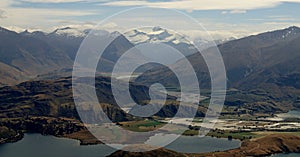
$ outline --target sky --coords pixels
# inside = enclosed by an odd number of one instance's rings
[[[39,30],[47,32],[51,32],[57,28],[69,26],[79,28],[91,28],[104,19],[121,11],[136,7],[144,7],[168,9],[175,9],[180,11],[197,20],[214,38],[241,37],[262,32],[285,28],[291,26],[300,26],[300,0],[120,0],[118,1],[112,0],[26,0],[0,0],[0,26],[17,31],[21,31],[27,29],[32,31]],[[123,23],[108,23],[104,28],[111,29],[118,28],[127,23],[140,23],[149,20],[154,20],[150,18],[146,19],[129,18],[123,19]],[[157,11],[158,16],[155,20],[159,18],[167,23],[175,25],[181,25],[175,18],[167,15],[163,12]],[[139,12],[138,15],[147,17],[147,12]],[[192,35],[194,30],[186,30],[186,34]]]

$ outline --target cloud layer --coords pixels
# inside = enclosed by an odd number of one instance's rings
[[[184,0],[171,1],[159,2],[139,1],[131,0],[127,1],[122,0],[124,1],[118,1],[108,2],[100,5],[115,6],[145,6],[149,7],[168,8],[176,9],[189,10],[248,10],[274,7],[284,2],[296,2],[300,3],[300,0],[244,0],[242,1],[234,0]]]
[[[5,13],[6,12],[0,9],[0,18],[3,19],[1,18],[6,18]]]
[[[27,2],[40,3],[65,3],[78,2],[85,1],[83,0],[23,0],[23,2]]]
[[[44,31],[53,31],[54,27],[60,27],[68,25],[75,27],[78,25],[82,27],[87,27],[85,22],[94,22],[93,25],[105,18],[119,11],[121,11],[130,7],[143,6],[159,8],[168,8],[189,11],[203,10],[203,12],[194,12],[190,14],[185,12],[195,18],[209,29],[210,33],[217,38],[234,36],[239,37],[259,32],[287,27],[294,25],[300,26],[299,12],[296,6],[300,6],[300,0],[211,0],[163,0],[159,1],[149,0],[64,0],[0,0],[0,27],[12,28],[14,30],[21,31],[25,29],[33,30],[40,29]],[[153,19],[145,12],[140,18],[131,18],[133,19],[124,18],[124,24],[137,23],[152,23]],[[178,23],[176,17],[170,17],[160,12],[158,18],[167,23],[171,23],[174,25],[183,25],[182,23]],[[117,25],[112,24],[104,27],[114,29],[124,25]],[[185,33],[191,36],[195,34],[193,30],[190,29]],[[286,5],[286,2],[293,2],[296,7],[288,8],[286,6],[291,7],[291,5]],[[272,14],[269,9],[262,9],[264,8],[272,8]]]

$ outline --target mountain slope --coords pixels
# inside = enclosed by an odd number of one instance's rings
[[[15,86],[9,86],[0,88],[0,93],[1,97],[0,104],[0,117],[4,118],[8,118],[32,116],[43,116],[60,117],[79,118],[75,106],[73,98],[72,89],[72,78],[61,78],[54,80],[32,81],[25,82]],[[113,101],[111,92],[109,87],[110,82],[109,78],[101,77],[96,78],[97,89],[97,93],[100,101],[101,99],[102,106],[110,118],[115,121],[125,121],[132,118],[132,116],[127,114],[119,108],[117,107],[115,102]],[[138,86],[133,86],[133,91],[137,92],[138,91],[142,92],[145,89]],[[93,109],[89,110],[89,106],[87,105],[84,111],[94,113]],[[142,93],[139,97],[143,98]]]
[[[55,30],[54,32],[48,34],[43,32],[31,32],[26,31],[19,33],[0,28],[0,73],[4,74],[0,78],[0,85],[12,85],[28,80],[37,76],[65,69],[71,69],[81,43],[88,32],[87,30],[81,34],[75,33],[73,28],[68,27]],[[105,50],[97,70],[100,72],[107,72],[112,71],[114,65],[120,56],[134,46],[122,35],[117,32],[110,33],[108,32],[99,30],[95,32],[101,40],[108,40],[115,37],[116,35],[118,36]],[[127,58],[129,64],[137,60],[143,62],[143,55],[139,54],[131,58]]]
[[[296,102],[299,94],[299,79],[300,70],[299,66],[300,60],[300,48],[299,44],[300,40],[300,28],[296,27],[291,27],[284,29],[260,34],[243,38],[218,45],[218,47],[223,57],[227,74],[229,88],[235,88],[246,91],[255,90],[260,90],[265,91],[270,98],[277,101],[289,101],[292,103]],[[137,82],[148,84],[159,82],[172,86],[179,86],[175,76],[172,72],[165,68],[159,68],[157,69],[152,69],[136,79]],[[187,57],[193,66],[197,74],[200,83],[201,89],[206,89],[210,87],[210,79],[207,67],[202,57],[198,53]],[[179,61],[172,66],[182,71],[186,71],[183,61]],[[212,49],[207,49],[202,53],[209,53]]]
[[[287,63],[290,61],[294,60],[293,63],[297,62],[299,55],[299,48],[298,44],[300,36],[300,28],[295,27],[291,27],[286,29],[277,31],[260,34],[255,36],[251,36],[218,45],[218,47],[223,57],[227,74],[229,81],[228,83],[232,86],[236,85],[240,81],[244,79],[248,76],[276,65]],[[207,67],[203,58],[197,53],[192,55],[187,57],[187,58],[191,63],[197,73],[207,73],[208,71]],[[166,71],[165,69],[154,69],[149,75],[145,74],[145,77],[141,77],[137,79],[142,80],[148,76],[155,74],[157,78],[162,77]],[[172,66],[181,70],[184,66],[182,61],[178,61]],[[297,64],[286,64],[290,66],[286,69],[293,69],[299,67]],[[202,53],[208,53],[212,50],[209,48]]]
[[[52,70],[61,68],[62,67],[70,67],[72,64],[72,60],[65,54],[61,50],[54,47],[41,40],[32,37],[17,33],[1,28],[0,31],[0,62],[10,67],[9,69],[1,68],[1,71],[6,71],[4,72],[10,73],[17,70],[20,72],[15,73],[11,76],[12,75],[2,75],[7,80],[11,79],[14,80],[19,81],[30,78],[39,73],[52,71]],[[12,68],[17,69],[12,71]],[[11,83],[15,83],[12,80]],[[1,82],[5,83],[4,81],[0,81]],[[11,70],[11,72],[8,71]]]
[[[141,52],[143,55],[149,57],[147,58],[157,59],[164,58],[164,61],[170,64],[171,64],[184,57],[193,54],[197,51],[193,44],[189,41],[188,41],[186,36],[178,34],[176,32],[159,27],[143,27],[145,28],[135,29],[125,33],[126,38],[135,45],[150,44],[149,46],[145,45],[143,45],[143,49],[147,49]],[[157,44],[162,44],[170,46],[176,49],[181,53],[183,53],[181,55],[173,52],[172,50],[162,47],[164,46],[160,46]]]

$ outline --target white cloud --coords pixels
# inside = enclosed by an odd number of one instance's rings
[[[4,11],[0,9],[0,19],[5,18],[6,18],[5,11]]]
[[[65,3],[80,2],[108,2],[111,0],[23,0],[23,2],[27,2],[40,3]]]
[[[256,9],[263,8],[267,8],[274,7],[284,2],[296,2],[300,3],[300,0],[242,0],[244,1],[233,0],[181,0],[174,1],[160,2],[139,1],[131,0],[127,1],[122,0],[124,1],[114,1],[101,4],[101,5],[116,6],[144,6],[162,8],[169,8],[187,10],[234,10],[239,11]]]
[[[1,0],[0,3],[1,8],[0,13],[0,17],[6,17],[4,18],[0,18],[1,26],[4,27],[9,28],[13,28],[13,30],[20,31],[22,27],[24,29],[36,29],[33,27],[38,27],[42,29],[50,29],[51,26],[57,25],[57,23],[52,21],[59,19],[65,19],[83,16],[96,14],[96,11],[92,11],[92,10],[87,11],[67,9],[61,9],[39,8],[31,8],[13,7],[14,4],[19,4],[19,2],[14,0]],[[61,0],[45,0],[48,1],[56,2],[64,0]],[[64,1],[79,1],[77,0],[65,0]],[[34,1],[40,1],[38,0],[31,0]]]
[[[9,6],[14,3],[14,1],[6,0],[1,0],[0,3],[1,9],[3,9]]]
[[[40,3],[64,3],[77,2],[84,1],[82,0],[23,0],[23,2],[27,2]]]
[[[242,14],[248,12],[245,10],[231,10],[230,13],[233,14]]]
[[[82,16],[100,14],[99,9],[98,11],[88,10],[55,9],[39,8],[30,8],[12,7],[12,4],[18,3],[14,0],[1,0],[0,3],[1,8],[0,13],[0,18],[1,26],[15,30],[22,31],[25,29],[33,30],[40,29],[47,32],[53,31],[55,28],[64,26],[92,28],[96,23],[84,23],[85,19],[77,21],[73,19]],[[131,0],[127,1],[89,0],[22,0],[29,2],[48,3],[79,2],[105,2],[100,5],[111,6],[145,6],[161,8],[170,8],[181,9],[189,11],[196,10],[210,10],[214,9],[219,10],[223,14],[238,14],[245,13],[249,10],[259,8],[269,8],[279,5],[284,2],[300,2],[300,0],[245,0],[241,1],[233,0],[178,0],[166,2],[152,2],[140,0],[140,1]],[[229,23],[222,23],[215,19],[196,19],[199,21],[207,28],[210,34],[216,39],[230,37],[241,37],[261,32],[288,27],[292,25],[297,25],[296,20],[293,24],[286,22],[293,19],[287,16],[274,17],[256,17],[260,19],[253,18],[252,20],[261,20],[254,25],[248,24],[240,24],[236,25]],[[111,22],[103,26],[104,29],[109,30],[115,30],[122,29],[125,24],[130,25],[136,23],[148,24],[149,26],[153,26],[158,18],[153,18],[144,11],[143,15],[132,18],[122,18],[120,23]],[[170,17],[160,12],[159,11],[157,17],[165,23],[183,27],[189,28],[189,23],[184,23],[177,19],[177,17]],[[197,28],[190,28],[184,33],[194,38],[198,36],[198,32]],[[265,22],[268,18],[270,19],[268,23]],[[5,14],[1,13],[1,9]],[[203,32],[204,36],[207,32]]]
[[[230,11],[222,11],[221,14],[229,14],[227,13],[234,14],[243,14],[247,12],[246,10],[232,10]]]
[[[28,28],[37,27],[37,26],[44,29],[48,29],[52,26],[57,25],[56,19],[62,19],[70,17],[78,17],[88,15],[92,15],[95,13],[92,11],[78,11],[74,10],[52,9],[47,9],[25,8],[6,8],[5,10],[6,14],[4,15],[8,18],[0,19],[1,23],[1,26],[8,27],[19,27],[23,28],[28,29]]]
[[[298,20],[294,18],[286,15],[275,15],[273,16],[268,16],[268,20],[269,19],[273,21],[296,21]]]
[[[229,12],[227,11],[222,11],[221,14],[227,14]]]

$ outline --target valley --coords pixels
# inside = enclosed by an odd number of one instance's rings
[[[119,151],[112,153],[110,156],[160,156],[258,156],[282,153],[300,153],[300,119],[299,58],[299,50],[300,28],[294,26],[285,29],[263,33],[218,44],[218,48],[223,55],[228,77],[228,87],[225,102],[219,119],[208,121],[204,121],[210,99],[210,78],[204,60],[198,53],[186,54],[187,58],[194,67],[200,83],[201,93],[199,104],[188,104],[189,100],[195,97],[193,84],[189,87],[178,87],[178,81],[172,72],[164,67],[150,65],[135,71],[134,75],[123,73],[111,78],[110,72],[120,56],[126,51],[134,46],[146,42],[151,42],[160,37],[154,34],[135,31],[128,35],[133,38],[139,35],[147,35],[149,39],[132,43],[125,36],[121,35],[108,46],[103,57],[102,65],[99,63],[95,78],[76,78],[75,82],[80,79],[95,80],[95,88],[99,102],[97,106],[101,107],[110,120],[123,129],[135,132],[147,132],[159,129],[167,133],[176,134],[183,132],[183,138],[195,138],[199,133],[200,127],[204,128],[209,124],[215,123],[214,127],[208,133],[206,139],[226,142],[235,141],[234,147],[225,147],[221,150],[214,149],[210,152],[174,152],[171,147],[158,149],[150,152],[143,152],[139,153]],[[107,128],[109,124],[98,124],[100,113],[94,112],[95,106],[87,102],[79,108],[75,106],[72,88],[72,67],[78,47],[86,34],[73,36],[61,33],[72,28],[60,29],[48,34],[41,32],[28,32],[18,33],[1,28],[0,35],[6,38],[1,38],[0,51],[1,56],[0,63],[0,96],[0,143],[4,145],[21,140],[30,133],[36,133],[49,136],[79,140],[81,145],[103,145],[103,142],[94,137],[87,128],[92,127]],[[158,90],[158,96],[167,95],[165,103],[159,100],[152,101],[160,110],[152,116],[143,118],[135,116],[130,112],[134,104],[129,104],[125,101],[122,108],[118,106],[111,89],[111,83],[113,79],[123,87],[123,81],[130,77],[130,93],[138,105],[148,105],[150,99],[149,88],[153,83],[160,83],[165,86],[165,90]],[[122,133],[111,130],[102,132],[102,136],[113,138],[122,142],[129,138]],[[169,44],[177,44],[176,36],[160,28],[156,28],[156,33],[161,32],[172,40],[161,39]],[[91,124],[83,124],[77,110],[90,114],[85,118],[96,122]],[[102,32],[104,41],[113,38],[117,33]],[[191,90],[186,100],[182,99],[180,93],[183,88]],[[181,102],[185,102],[181,117],[172,118],[176,115]],[[180,60],[170,66],[186,71]],[[190,116],[191,109],[196,109],[195,118],[191,119],[184,116]],[[188,49],[190,45],[182,43],[176,49]],[[121,99],[126,100],[124,90],[120,87]],[[129,64],[136,60],[143,61],[138,58],[129,58]],[[17,43],[11,45],[8,41],[19,39]],[[163,128],[167,124],[171,124],[171,128]],[[209,48],[203,51],[209,53]],[[174,125],[178,129],[171,129]]]

